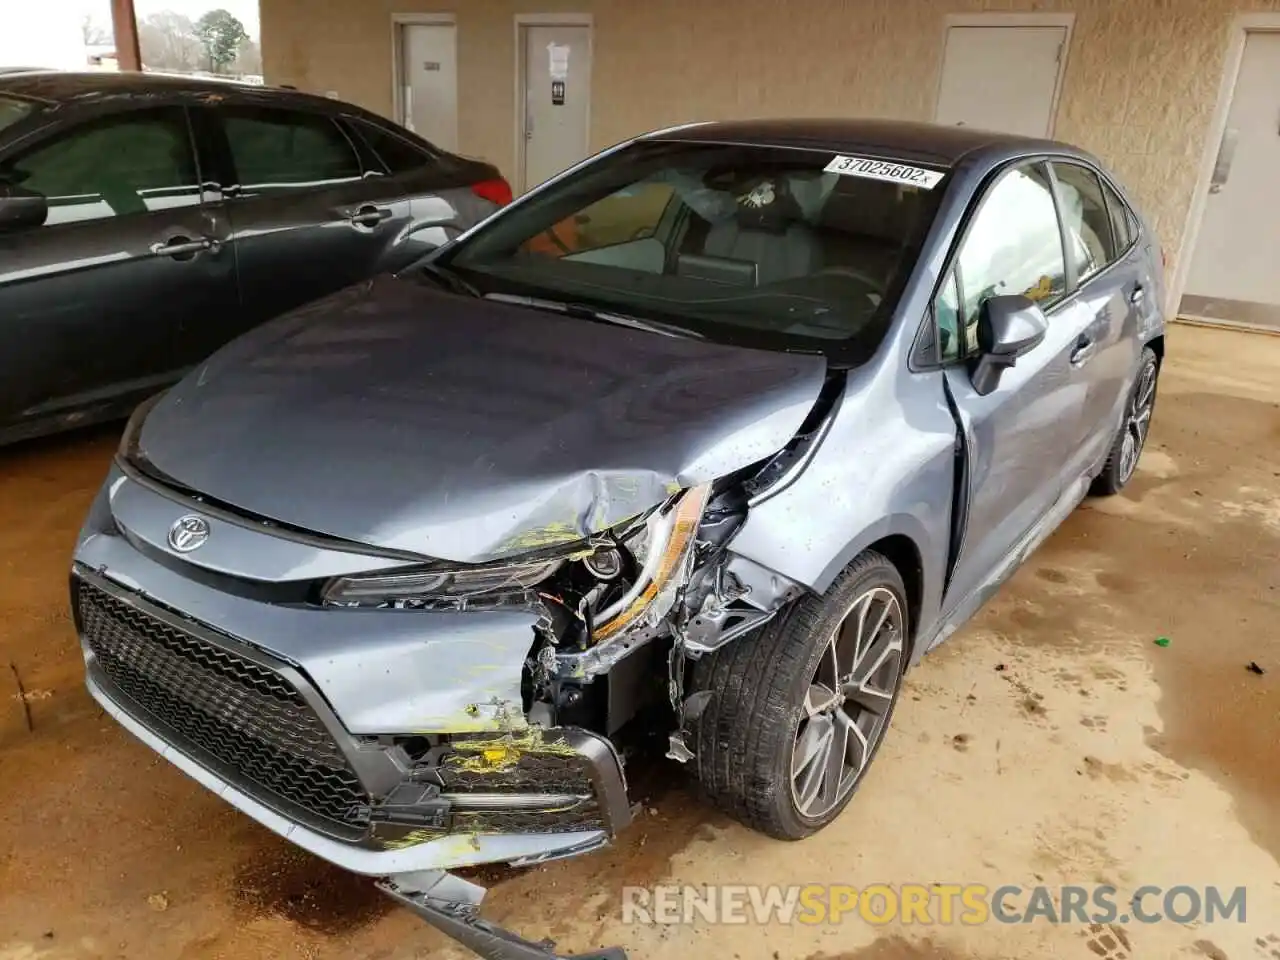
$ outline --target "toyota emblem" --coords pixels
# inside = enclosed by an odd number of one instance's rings
[[[208,522],[202,517],[195,515],[188,515],[180,518],[171,526],[168,535],[168,543],[176,551],[180,553],[186,553],[196,550],[209,539],[210,529]]]

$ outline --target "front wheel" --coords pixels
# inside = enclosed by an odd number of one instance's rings
[[[1147,438],[1156,397],[1159,368],[1158,358],[1150,346],[1143,349],[1138,375],[1125,410],[1125,418],[1109,452],[1104,468],[1092,485],[1091,494],[1103,496],[1118,494],[1133,476]]]
[[[703,791],[717,806],[746,825],[778,839],[797,840],[813,834],[834,820],[849,802],[877,752],[897,702],[908,653],[909,626],[903,581],[896,568],[882,555],[868,551],[852,563],[822,596],[806,596],[759,632],[741,638],[695,665],[694,687],[712,695],[694,725],[697,772]]]

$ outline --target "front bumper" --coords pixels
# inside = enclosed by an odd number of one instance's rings
[[[286,597],[294,580],[377,568],[385,560],[274,535],[263,527],[211,516],[214,537],[196,564],[166,548],[165,533],[176,520],[202,505],[128,477],[116,466],[96,499],[77,545],[72,573],[73,608],[84,651],[87,689],[109,715],[179,769],[278,835],[342,868],[376,878],[385,892],[488,960],[556,960],[549,945],[529,943],[478,918],[480,889],[444,871],[495,862],[524,866],[588,852],[605,844],[632,817],[620,758],[608,740],[586,730],[529,728],[520,709],[521,672],[536,617],[528,612],[443,613],[326,610]],[[441,898],[458,888],[471,891],[463,900]],[[600,960],[624,956],[606,950]]]
[[[548,731],[542,737],[498,738],[475,741],[529,751],[503,769],[487,767],[477,751],[450,751],[445,762],[426,769],[408,765],[379,738],[353,738],[299,668],[164,608],[92,572],[77,567],[74,577],[77,619],[84,645],[89,690],[108,712],[152,748],[244,812],[305,849],[356,873],[385,876],[498,861],[524,863],[590,850],[630,821],[621,763],[607,742],[583,730]],[[502,803],[555,793],[577,798],[571,810],[507,809]]]

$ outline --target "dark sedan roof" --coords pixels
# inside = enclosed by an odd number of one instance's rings
[[[879,157],[909,159],[944,166],[953,166],[963,157],[976,153],[1029,154],[1050,152],[1083,155],[1079,150],[1063,143],[960,126],[946,126],[930,123],[892,120],[835,118],[831,119],[769,119],[700,123],[659,131],[648,136],[655,139],[675,139],[685,141],[743,143],[772,146],[827,150],[834,153],[869,154]]]
[[[228,80],[160,74],[121,72],[72,72],[49,70],[31,70],[0,74],[0,92],[52,103],[63,104],[104,96],[156,94],[243,96],[269,96],[311,103],[322,102],[333,105],[333,101],[297,91],[239,83]]]

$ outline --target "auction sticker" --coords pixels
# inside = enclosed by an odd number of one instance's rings
[[[943,179],[944,174],[937,171],[894,162],[852,156],[836,155],[823,170],[826,172],[854,176],[919,187],[925,189],[932,189]]]

